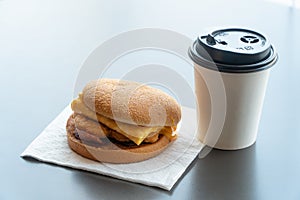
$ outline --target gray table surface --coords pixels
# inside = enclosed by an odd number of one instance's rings
[[[40,0],[0,0],[0,83],[1,87],[0,120],[1,134],[0,157],[0,199],[156,199],[300,199],[300,156],[299,152],[300,138],[300,101],[299,78],[300,68],[296,59],[299,59],[300,11],[284,5],[261,1],[171,1],[147,0],[143,1],[133,0],[119,1],[115,0],[105,1],[54,0],[50,1]],[[272,70],[270,78],[256,144],[246,149],[238,151],[227,151],[213,150],[205,159],[195,159],[184,175],[170,192],[82,171],[74,170],[38,162],[30,159],[23,160],[20,155],[27,146],[45,127],[72,99],[75,80],[82,62],[96,46],[116,34],[133,29],[146,27],[167,28],[195,38],[200,28],[208,26],[229,26],[227,25],[249,27],[260,30],[267,34],[278,51],[280,56],[279,62]],[[193,83],[192,70],[189,70],[187,79]],[[174,66],[180,72],[181,68]]]

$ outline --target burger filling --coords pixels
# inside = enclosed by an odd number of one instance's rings
[[[107,143],[108,140],[112,140],[116,142],[120,142],[124,144],[130,145],[139,145],[142,143],[153,143],[157,141],[161,135],[167,136],[170,140],[174,140],[176,136],[173,131],[175,131],[177,127],[149,127],[134,125],[116,121],[105,117],[101,115],[97,114],[86,106],[83,102],[81,96],[77,99],[73,100],[71,106],[74,113],[71,117],[69,125],[67,127],[68,131],[74,134],[75,137],[83,142],[97,145]]]
[[[115,131],[100,123],[93,120],[91,120],[86,117],[82,115],[76,114],[72,114],[68,122],[67,127],[68,132],[69,132],[74,135],[75,138],[86,144],[88,144],[94,146],[98,146],[105,145],[111,142],[111,141],[124,144],[128,146],[132,146],[137,145],[129,139],[123,135]],[[156,142],[159,138],[159,133],[155,133],[150,135],[142,142],[145,143],[152,143]]]

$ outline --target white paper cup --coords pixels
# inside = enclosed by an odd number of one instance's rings
[[[245,148],[251,146],[256,140],[263,103],[271,66],[275,64],[277,60],[277,55],[272,46],[267,44],[267,41],[265,37],[255,32],[243,29],[223,29],[212,33],[213,39],[218,37],[219,33],[229,32],[229,36],[233,31],[239,31],[239,34],[253,36],[258,34],[259,42],[246,44],[251,44],[259,57],[260,51],[270,50],[265,55],[264,59],[259,58],[254,56],[253,52],[249,51],[235,52],[231,52],[233,55],[227,50],[224,57],[221,56],[223,49],[219,49],[218,44],[211,45],[218,50],[216,59],[214,50],[208,49],[204,46],[196,46],[201,42],[199,38],[190,49],[189,53],[195,64],[194,70],[195,82],[195,91],[198,103],[198,108],[199,140],[203,143],[211,147],[226,150],[233,150]],[[233,37],[229,38],[223,37],[222,41],[226,41],[226,45],[230,46],[231,41],[236,50],[236,45],[244,45],[245,42],[240,39],[241,37],[235,32]],[[237,56],[245,57],[245,62]],[[251,61],[251,56],[253,56],[253,61]],[[239,64],[234,64],[235,60]],[[225,62],[229,60],[230,64]],[[259,63],[256,59],[260,59]],[[267,47],[262,45],[269,45]]]

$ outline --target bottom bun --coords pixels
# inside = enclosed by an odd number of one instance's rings
[[[156,156],[166,149],[170,143],[171,143],[167,137],[162,135],[155,143],[143,144],[139,146],[130,147],[117,144],[111,143],[102,147],[97,147],[88,145],[83,143],[78,139],[71,133],[67,130],[68,143],[69,147],[75,152],[84,157],[97,161],[111,163],[130,163],[143,161]]]

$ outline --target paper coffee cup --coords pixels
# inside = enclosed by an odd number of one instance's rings
[[[251,30],[235,28],[231,28],[212,31],[208,34],[201,34],[189,49],[189,56],[194,61],[195,91],[197,98],[198,107],[199,139],[202,143],[215,148],[227,150],[232,150],[245,148],[253,144],[256,140],[259,123],[266,89],[269,75],[270,67],[274,65],[278,58],[277,54],[267,38],[261,34]]]

